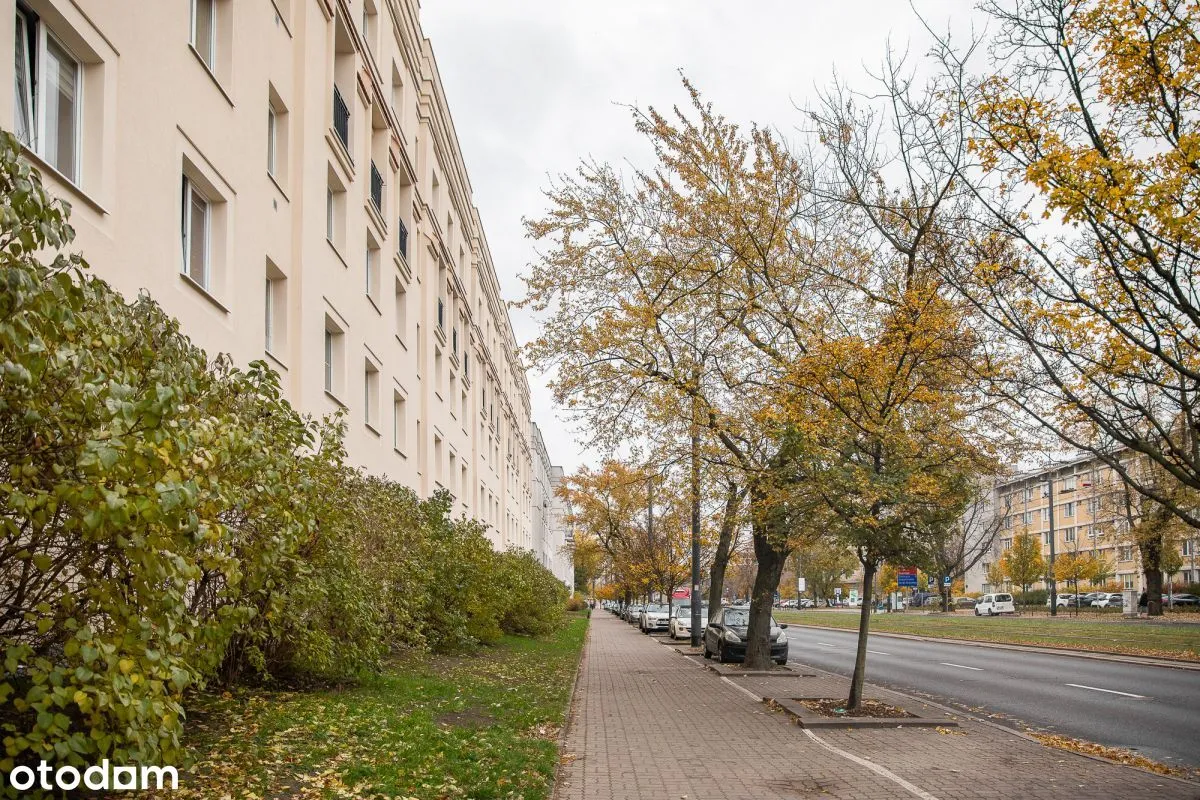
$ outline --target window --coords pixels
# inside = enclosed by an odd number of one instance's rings
[[[1070,543],[1076,541],[1076,528],[1072,527],[1064,529],[1064,538],[1066,542]]]
[[[1034,493],[1032,487],[1026,487],[1024,491],[1024,501],[1027,503],[1032,502]]]
[[[1075,491],[1077,487],[1077,480],[1076,476],[1068,476],[1062,480],[1062,492],[1068,492]]]
[[[1185,556],[1190,556],[1195,554],[1196,548],[1196,543],[1194,539],[1185,539],[1182,543],[1181,554]]]
[[[215,72],[216,50],[216,30],[217,16],[216,0],[192,0],[191,9],[191,43],[193,47],[210,70]]]
[[[400,278],[396,278],[394,286],[395,296],[395,335],[402,343],[406,340],[407,326],[407,293],[405,285]]]
[[[1028,526],[1033,524],[1034,512],[1030,511],[1022,513],[1022,525]]]
[[[393,448],[397,451],[403,453],[406,447],[406,398],[398,392],[394,392],[393,397]]]
[[[373,428],[378,422],[378,398],[379,370],[368,358],[365,362],[363,387],[364,391],[364,421],[366,425]]]
[[[442,368],[443,360],[441,350],[435,347],[434,372],[434,391],[441,398],[442,376],[443,373]]]
[[[1120,561],[1129,561],[1133,560],[1133,550],[1132,546],[1121,546],[1119,549],[1119,555],[1118,557]]]
[[[1123,589],[1128,590],[1134,589],[1134,576],[1131,574],[1126,574],[1121,576]]]
[[[1043,543],[1047,546],[1051,544],[1051,535],[1049,531],[1043,533]]]
[[[1063,517],[1073,517],[1075,514],[1075,502],[1068,502],[1063,505]]]
[[[274,86],[269,84],[268,90],[267,149],[267,171],[281,187],[286,187],[288,152],[288,113],[287,108]]]
[[[197,188],[191,179],[185,176],[183,182],[182,242],[183,248],[183,272],[198,285],[206,290],[210,289],[210,272],[209,268],[210,246],[210,222],[211,210],[209,201]]]
[[[1010,538],[1006,538],[1001,540],[1001,550],[1004,551],[1011,549],[1013,540]]]
[[[331,165],[328,171],[326,206],[326,232],[327,240],[339,251],[345,239],[345,231],[346,219],[345,206],[346,188]]]
[[[1041,509],[1041,520],[1044,522],[1048,522],[1050,517],[1050,509],[1047,505],[1047,507]]]
[[[442,481],[442,439],[436,435],[434,437],[434,451],[433,456],[434,458],[433,473],[434,478],[440,485]]]
[[[286,345],[286,309],[286,276],[269,259],[266,266],[264,324],[265,348],[268,352],[279,354]]]
[[[344,385],[344,332],[330,316],[326,314],[324,333],[324,390],[337,400]]]
[[[267,135],[267,165],[268,173],[272,175],[276,175],[277,137],[277,116],[274,108],[269,105],[268,110]]]
[[[380,248],[372,236],[367,234],[367,246],[365,258],[365,293],[378,305],[380,290]]]
[[[73,184],[80,184],[80,168],[82,89],[82,69],[80,61],[74,57],[33,13],[17,5],[15,24],[14,126],[21,141]]]

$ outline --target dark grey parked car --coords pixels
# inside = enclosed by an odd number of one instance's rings
[[[709,621],[704,633],[703,646],[703,654],[706,659],[716,655],[721,662],[744,661],[747,649],[746,638],[748,634],[749,608],[721,608]],[[788,657],[788,641],[784,630],[788,625],[780,625],[772,617],[769,636],[772,660],[781,665],[786,664]]]

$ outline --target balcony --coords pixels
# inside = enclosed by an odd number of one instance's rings
[[[336,84],[333,91],[333,125],[335,133],[349,154],[349,129],[350,111]]]
[[[439,297],[437,307],[437,326],[439,330],[444,331],[444,300]]]
[[[406,226],[402,219],[398,219],[397,229],[398,233],[397,239],[398,245],[398,252],[407,263],[408,259],[408,231]]]
[[[371,201],[376,210],[382,215],[383,193],[384,183],[383,176],[377,168],[374,161],[372,161],[370,172],[370,195]]]

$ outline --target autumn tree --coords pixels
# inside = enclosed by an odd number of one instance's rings
[[[987,48],[954,49],[947,40],[938,47],[946,78],[941,89],[949,104],[938,118],[947,141],[968,141],[973,158],[956,163],[956,178],[970,187],[982,213],[962,230],[979,252],[979,264],[954,265],[948,274],[1006,344],[1022,354],[1019,367],[992,374],[991,387],[1068,445],[1086,451],[1112,468],[1133,491],[1194,526],[1200,525],[1197,507],[1174,489],[1200,490],[1200,284],[1200,218],[1190,211],[1200,205],[1200,165],[1195,150],[1200,131],[1200,14],[1193,0],[989,0],[981,6],[994,22],[995,36]],[[973,57],[984,57],[987,65],[976,70]],[[1144,459],[1153,469],[1130,468]]]
[[[1000,558],[988,564],[985,575],[986,579],[993,592],[1001,589],[1007,578],[1007,574],[1005,570],[1005,558]]]
[[[1015,584],[1021,586],[1023,597],[1027,595],[1029,586],[1042,579],[1046,573],[1046,563],[1043,557],[1041,539],[1032,533],[1026,533],[1015,536],[1011,546],[1003,555],[1003,572]]]

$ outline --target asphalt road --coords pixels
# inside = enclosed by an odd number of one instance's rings
[[[1163,763],[1200,767],[1200,671],[1098,660],[1075,656],[990,648],[971,645],[871,636],[868,643],[867,681],[972,711],[1002,724],[1065,735],[1111,746],[1129,748]],[[790,660],[848,676],[852,673],[858,632],[790,626],[788,630]]]

